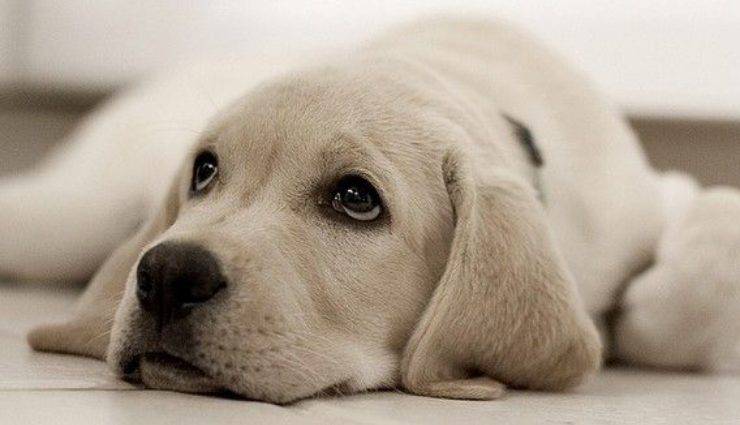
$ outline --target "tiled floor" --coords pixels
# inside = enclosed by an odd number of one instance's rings
[[[694,423],[740,423],[740,376],[709,376],[624,370],[606,371],[578,390],[567,394],[512,392],[503,400],[488,402],[445,401],[389,392],[372,393],[350,397],[305,401],[285,407],[261,403],[138,389],[117,380],[110,375],[104,363],[82,358],[31,352],[26,346],[24,336],[27,329],[36,323],[63,316],[72,305],[79,290],[34,284],[13,284],[0,281],[0,424],[103,424],[191,423],[332,424],[417,423],[421,424],[474,423],[506,424],[511,423],[663,423],[667,424]]]

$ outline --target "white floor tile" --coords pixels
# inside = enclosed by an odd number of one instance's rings
[[[665,373],[625,369],[604,371],[573,393],[510,392],[502,401],[476,402],[441,400],[390,392],[381,392],[338,398],[308,400],[285,407],[253,402],[158,391],[144,391],[116,379],[103,362],[77,357],[32,352],[25,343],[25,330],[51,316],[59,318],[69,311],[77,294],[77,289],[0,284],[0,424],[146,424],[151,423],[196,424],[212,423],[289,424],[390,424],[413,423],[423,424],[594,423],[633,424],[704,424],[713,423],[740,424],[740,376],[712,376],[693,374]]]

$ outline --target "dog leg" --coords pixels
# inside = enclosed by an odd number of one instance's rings
[[[631,282],[625,294],[621,318],[615,326],[615,346],[613,352],[618,359],[632,363],[650,366],[711,371],[740,370],[740,254],[740,192],[733,189],[713,189],[697,196],[684,213],[668,225],[661,241],[654,265]]]
[[[139,232],[111,255],[93,278],[83,295],[79,300],[73,317],[64,322],[39,326],[33,329],[28,335],[28,342],[35,350],[75,354],[104,359],[109,344],[111,328],[118,305],[123,295],[127,278],[144,244],[148,239],[149,234]]]
[[[137,204],[137,197],[133,190],[115,180],[120,178],[100,167],[88,167],[88,163],[99,158],[81,158],[78,152],[64,152],[64,156],[52,158],[50,162],[27,174],[0,179],[0,277],[26,280],[81,281],[89,277],[119,243],[133,232],[140,221],[143,208]]]

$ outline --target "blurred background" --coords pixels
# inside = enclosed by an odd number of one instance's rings
[[[303,53],[350,45],[394,23],[429,14],[450,13],[507,18],[532,31],[589,74],[629,117],[656,167],[686,169],[706,183],[740,184],[740,0],[654,0],[644,1],[568,0],[531,2],[512,0],[339,1],[199,0],[153,0],[141,2],[126,0],[0,0],[0,175],[25,168],[71,131],[82,116],[118,89],[158,69],[210,58],[240,57],[272,51]]]

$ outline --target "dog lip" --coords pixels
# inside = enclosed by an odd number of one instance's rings
[[[121,377],[125,380],[135,382],[140,380],[139,372],[139,368],[141,359],[141,355],[136,355],[122,361],[120,363],[119,369],[121,373]]]
[[[135,356],[121,364],[122,377],[127,381],[141,383],[150,388],[168,390],[172,390],[191,393],[213,393],[222,391],[222,387],[217,383],[201,369],[181,358],[162,351],[149,352]]]
[[[141,361],[172,369],[189,375],[192,374],[199,374],[206,375],[203,371],[190,363],[181,358],[165,352],[149,352],[151,353],[146,353],[141,356]]]

